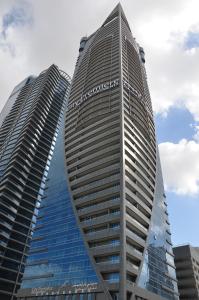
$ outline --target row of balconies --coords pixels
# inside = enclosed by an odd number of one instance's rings
[[[132,137],[135,136],[135,138],[140,140],[141,143],[147,147],[150,151],[150,152],[155,154],[156,153],[156,149],[155,138],[154,141],[148,141],[142,133],[143,132],[140,132],[138,128],[135,127],[132,121],[128,118],[124,116],[125,123],[125,127]]]

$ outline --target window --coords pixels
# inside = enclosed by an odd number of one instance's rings
[[[117,272],[113,273],[108,273],[103,275],[105,276],[103,276],[105,280],[106,280],[111,283],[115,282],[119,282],[119,273]]]
[[[120,224],[118,223],[110,223],[110,228],[113,229],[119,229],[120,228]]]

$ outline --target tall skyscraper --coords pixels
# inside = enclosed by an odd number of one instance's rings
[[[45,196],[34,236],[21,290],[17,296],[24,300],[62,300],[92,300],[156,300],[160,299],[177,300],[178,294],[166,202],[156,139],[151,101],[146,80],[144,51],[137,43],[133,37],[126,18],[119,3],[99,29],[90,36],[81,38],[78,58],[74,74],[66,113],[65,128],[65,157],[67,182],[59,188],[53,183],[56,175],[57,183],[63,180],[63,167],[59,166],[62,155],[56,154],[49,179],[49,190]]]
[[[144,50],[138,45],[132,35],[129,25],[120,5],[119,4],[104,23],[101,28],[88,38],[81,39],[80,54],[73,79],[66,118],[65,146],[66,160],[69,184],[72,196],[72,201],[80,229],[100,283],[104,290],[111,294],[114,299],[130,299],[137,293],[137,297],[155,299],[155,294],[170,299],[178,299],[177,287],[165,197],[157,146],[151,102],[146,79]],[[154,294],[147,296],[147,290]]]
[[[1,114],[0,143],[0,233],[0,299],[5,300],[11,300],[16,298],[15,296],[20,285],[29,246],[36,219],[37,212],[40,205],[47,174],[58,128],[60,116],[63,111],[63,107],[66,102],[66,96],[70,85],[68,76],[53,65],[36,77],[31,76],[26,79],[14,89]]]

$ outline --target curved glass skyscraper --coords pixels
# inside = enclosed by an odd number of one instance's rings
[[[97,277],[92,266],[79,229],[77,225],[70,199],[69,191],[66,184],[64,160],[64,119],[62,115],[61,127],[58,134],[47,180],[44,195],[40,209],[35,229],[28,260],[23,279],[22,288],[30,287],[34,288],[43,287],[59,287],[67,285],[75,285],[81,282],[86,283],[96,283]]]
[[[67,109],[64,130],[65,164],[66,184],[63,180],[64,176],[61,141],[57,142],[58,148],[51,166],[49,185],[40,213],[23,282],[23,288],[18,295],[22,299],[60,299],[75,300],[79,299],[114,300],[156,300],[160,299],[177,300],[178,296],[166,201],[156,140],[152,108],[146,79],[144,50],[136,43],[122,9],[119,4],[97,31],[90,36],[81,38],[78,58],[73,78]]]

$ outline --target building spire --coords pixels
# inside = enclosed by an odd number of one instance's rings
[[[104,26],[110,22],[114,19],[119,16],[121,16],[128,27],[130,31],[130,27],[128,23],[127,19],[124,13],[121,3],[119,2],[113,10],[106,19],[102,26]]]

